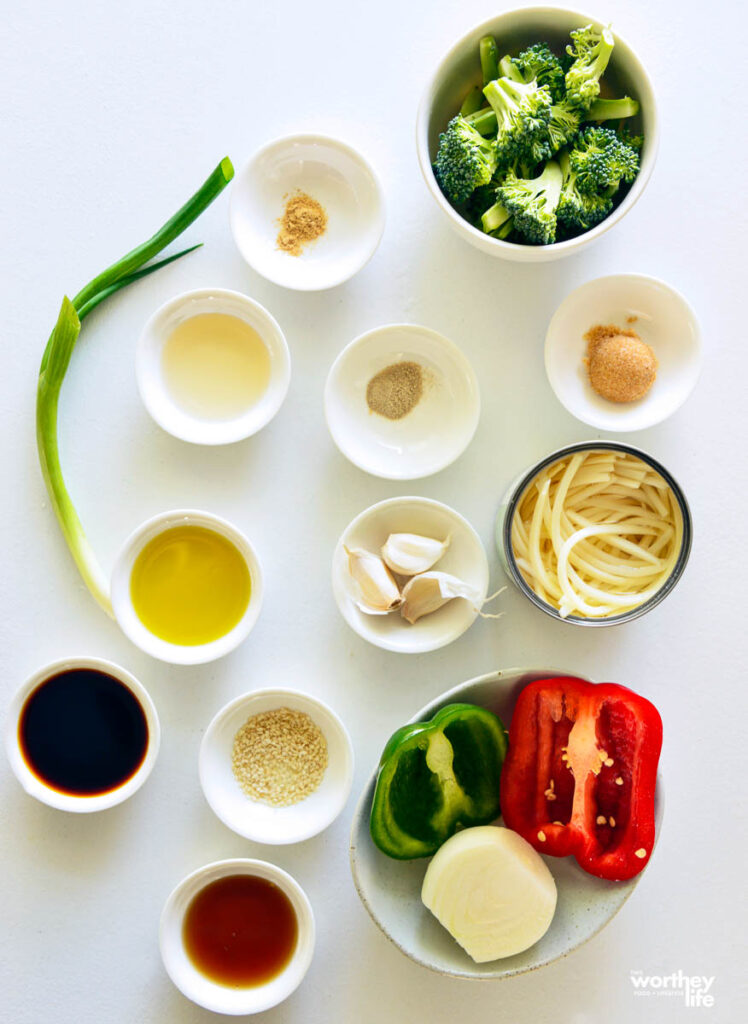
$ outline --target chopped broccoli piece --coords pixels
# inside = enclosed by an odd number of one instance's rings
[[[582,116],[578,108],[571,106],[565,99],[551,105],[551,112],[548,127],[548,132],[551,152],[555,153],[573,139],[579,129]]]
[[[497,125],[496,151],[499,162],[507,163],[533,148],[536,143],[543,144],[547,138],[547,126],[550,118],[551,96],[547,87],[538,86],[537,82],[524,83],[505,78],[500,78],[489,83],[484,89],[484,93],[496,115]],[[549,157],[551,152],[541,146],[543,153],[540,159]]]
[[[497,77],[505,77],[520,82],[526,81],[524,76],[516,64],[514,58],[509,55],[505,55],[500,61],[498,66],[499,70]]]
[[[558,223],[572,231],[584,231],[588,230],[607,217],[613,207],[613,200],[607,195],[581,193],[577,186],[577,176],[572,167],[568,151],[562,150],[557,158],[563,175],[561,194],[556,213]]]
[[[600,80],[609,62],[614,46],[614,38],[609,28],[598,29],[591,24],[583,28],[575,30],[570,33],[574,46],[567,46],[567,53],[575,59],[565,75],[566,95],[570,103],[587,111],[598,96],[600,89]]]
[[[510,219],[512,215],[501,202],[496,202],[484,212],[481,218],[481,225],[484,232],[491,234],[495,232]]]
[[[497,78],[499,74],[499,60],[497,44],[494,37],[490,35],[486,35],[480,39],[479,46],[480,60],[484,85]]]
[[[602,193],[607,190],[617,191],[622,179],[628,183],[633,181],[639,170],[639,154],[633,146],[619,138],[615,131],[607,128],[589,126],[581,130],[571,146],[569,155],[572,169],[575,173],[579,190],[585,194]]]
[[[474,86],[466,95],[460,108],[459,114],[464,117],[479,111],[484,101],[482,91],[478,86]]]
[[[555,103],[561,100],[565,97],[565,75],[564,70],[558,58],[551,50],[547,43],[537,43],[523,51],[517,57],[510,59],[521,74],[523,80],[528,82],[534,79],[542,86],[547,86]]]
[[[618,120],[634,116],[639,112],[639,103],[633,98],[627,96],[617,99],[596,99],[590,107],[587,119],[593,121]]]
[[[514,171],[509,171],[503,183],[499,185],[496,191],[496,198],[512,216],[514,227],[530,244],[549,244],[555,241],[557,224],[556,211],[560,198],[563,176],[557,161],[549,161],[540,175],[534,179],[518,178]]]
[[[434,169],[436,177],[445,195],[454,203],[464,203],[477,187],[488,183],[496,170],[497,158],[494,144],[482,137],[462,116],[458,115],[449,122],[445,132],[441,134]]]

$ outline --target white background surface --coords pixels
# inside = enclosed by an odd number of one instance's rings
[[[318,951],[305,983],[288,1002],[260,1019],[276,1024],[415,1021],[612,1022],[740,1019],[745,861],[745,609],[738,565],[745,560],[745,276],[737,223],[744,212],[744,132],[735,130],[741,7],[731,2],[597,3],[595,14],[614,20],[652,72],[660,104],[663,148],[645,197],[615,230],[579,257],[532,267],[492,261],[454,236],[420,181],[412,138],[416,106],[428,72],[456,38],[501,7],[495,1],[383,0],[377,5],[136,0],[121,5],[69,1],[5,5],[1,38],[3,307],[2,424],[3,478],[2,699],[43,662],[74,652],[109,657],[133,671],[149,689],[162,716],[163,748],[151,780],[129,803],[97,816],[65,816],[27,798],[3,764],[0,1018],[9,1024],[204,1024],[212,1015],[189,1004],[166,978],[157,952],[157,922],[166,894],[184,874],[213,859],[249,855],[272,859],[301,881],[318,914]],[[631,437],[670,467],[690,497],[696,530],[692,561],[678,589],[651,615],[619,629],[588,631],[553,623],[513,590],[503,597],[504,619],[479,623],[447,650],[412,658],[380,652],[355,636],[333,607],[329,561],[339,531],[365,506],[410,487],[365,476],[337,453],[323,425],[322,392],[327,369],[343,345],[364,329],[392,320],[412,320],[440,330],[464,347],[482,382],[484,410],[474,443],[453,467],[414,487],[466,514],[489,548],[493,579],[502,584],[491,531],[499,499],[516,473],[560,443],[596,436],[561,409],[545,381],[541,348],[548,319],[565,294],[591,277],[615,271],[651,272],[683,290],[701,317],[706,345],[705,373],[687,405],[664,425]],[[474,985],[440,978],[405,960],[375,928],[356,898],[348,871],[347,840],[354,800],[390,732],[429,699],[455,683],[493,668],[545,664],[631,685],[656,701],[664,718],[667,808],[661,841],[634,897],[604,933],[569,958],[530,976]],[[61,445],[66,476],[91,540],[108,568],[125,535],[148,515],[193,504],[229,517],[247,532],[264,560],[266,604],[249,642],[223,661],[204,668],[168,668],[139,653],[100,612],[78,579],[47,501],[36,464],[32,413],[38,362],[61,300],[166,220],[227,152],[238,166],[274,135],[302,129],[336,133],[368,154],[383,177],[389,220],[379,253],[357,279],[327,294],[294,294],[270,285],[247,269],[232,246],[225,194],[183,238],[207,243],[199,252],[115,298],[88,320],[61,399]],[[140,329],[155,307],[182,289],[215,284],[244,290],[269,308],[286,332],[294,361],[290,395],[275,422],[251,440],[223,450],[195,449],[164,434],[147,416],[136,393],[132,354]],[[202,731],[219,706],[246,689],[277,684],[302,687],[330,702],[349,725],[358,757],[353,796],[341,818],[321,836],[293,848],[260,848],[232,834],[212,815],[198,788],[197,753]],[[685,1011],[679,997],[635,997],[628,976],[633,971],[714,975],[715,1008]]]

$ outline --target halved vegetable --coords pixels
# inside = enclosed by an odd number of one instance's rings
[[[481,963],[515,955],[535,944],[548,930],[555,912],[557,893],[554,879],[542,858],[520,835],[506,828],[488,825],[469,828],[455,834],[442,845],[429,864],[422,886],[422,901],[475,962]]]

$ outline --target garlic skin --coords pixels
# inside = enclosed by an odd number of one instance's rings
[[[398,586],[387,567],[379,556],[360,548],[351,549],[343,547],[348,558],[348,570],[351,587],[351,597],[362,612],[374,615],[385,615],[401,606],[402,599]]]
[[[463,598],[471,602],[478,609],[483,603],[483,596],[480,590],[454,576],[438,571],[431,571],[411,578],[402,590],[401,614],[411,625],[420,618],[437,610],[452,599]]]
[[[380,553],[385,563],[392,571],[405,576],[413,576],[430,570],[443,555],[449,546],[451,538],[448,536],[444,542],[420,535],[405,533],[390,534]]]

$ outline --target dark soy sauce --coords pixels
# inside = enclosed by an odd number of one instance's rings
[[[297,918],[290,900],[280,888],[269,880],[250,875],[233,875],[211,882],[195,895],[186,911],[183,927],[183,941],[189,957],[197,969],[212,981],[231,987],[252,987],[268,982],[282,971],[290,960],[296,948],[298,929]]]
[[[101,795],[120,787],[136,773],[145,758],[149,737],[146,717],[140,702],[128,687],[110,675],[94,669],[71,669],[53,676],[41,683],[28,697],[22,710],[19,723],[19,739],[24,758],[35,775],[48,786],[64,794],[83,796]]]

